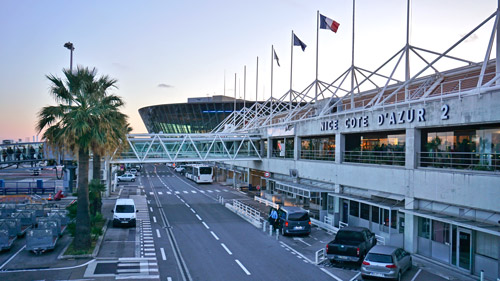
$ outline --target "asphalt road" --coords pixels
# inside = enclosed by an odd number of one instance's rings
[[[245,198],[236,191],[214,184],[199,185],[176,175],[166,166],[159,165],[155,166],[146,166],[141,175],[141,180],[148,199],[151,203],[152,210],[151,215],[158,222],[153,224],[153,234],[158,230],[161,237],[155,236],[156,249],[171,249],[165,259],[176,260],[177,266],[173,267],[163,263],[161,253],[159,257],[159,271],[162,278],[169,277],[173,280],[203,280],[331,280],[331,278],[317,267],[297,255],[291,254],[275,240],[261,230],[256,228],[217,202],[217,194],[223,194],[225,198]],[[162,222],[166,218],[167,222]]]

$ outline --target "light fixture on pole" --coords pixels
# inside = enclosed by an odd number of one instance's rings
[[[73,56],[73,50],[75,49],[73,45],[73,43],[69,42],[68,42],[64,44],[64,47],[70,50],[70,72],[72,72]]]

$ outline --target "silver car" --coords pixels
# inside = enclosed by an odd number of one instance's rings
[[[369,251],[361,265],[361,274],[363,278],[370,277],[376,277],[400,280],[403,273],[412,268],[412,259],[410,254],[402,249],[391,246],[380,245],[376,245]]]

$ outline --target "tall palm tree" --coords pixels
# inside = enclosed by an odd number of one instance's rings
[[[127,116],[119,112],[119,108],[123,106],[123,102],[119,97],[112,95],[105,95],[108,90],[116,87],[116,80],[104,76],[99,79],[96,78],[97,70],[88,68],[78,67],[76,72],[72,73],[68,70],[63,70],[65,81],[53,75],[46,76],[51,83],[50,92],[59,105],[43,107],[38,114],[37,130],[40,132],[46,129],[42,137],[50,147],[57,149],[64,147],[73,151],[78,158],[78,201],[76,221],[75,241],[74,246],[76,250],[85,250],[91,247],[88,178],[90,149],[94,149],[105,154],[115,145],[119,143],[119,139],[124,139],[124,127],[127,123]]]

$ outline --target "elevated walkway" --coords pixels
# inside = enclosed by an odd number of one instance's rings
[[[224,161],[238,160],[239,161],[247,161],[251,160],[258,161],[262,160],[260,145],[260,135],[241,133],[208,133],[206,134],[131,134],[127,136],[128,148],[122,152],[117,151],[112,157],[109,163],[157,163],[180,162],[201,162]]]

